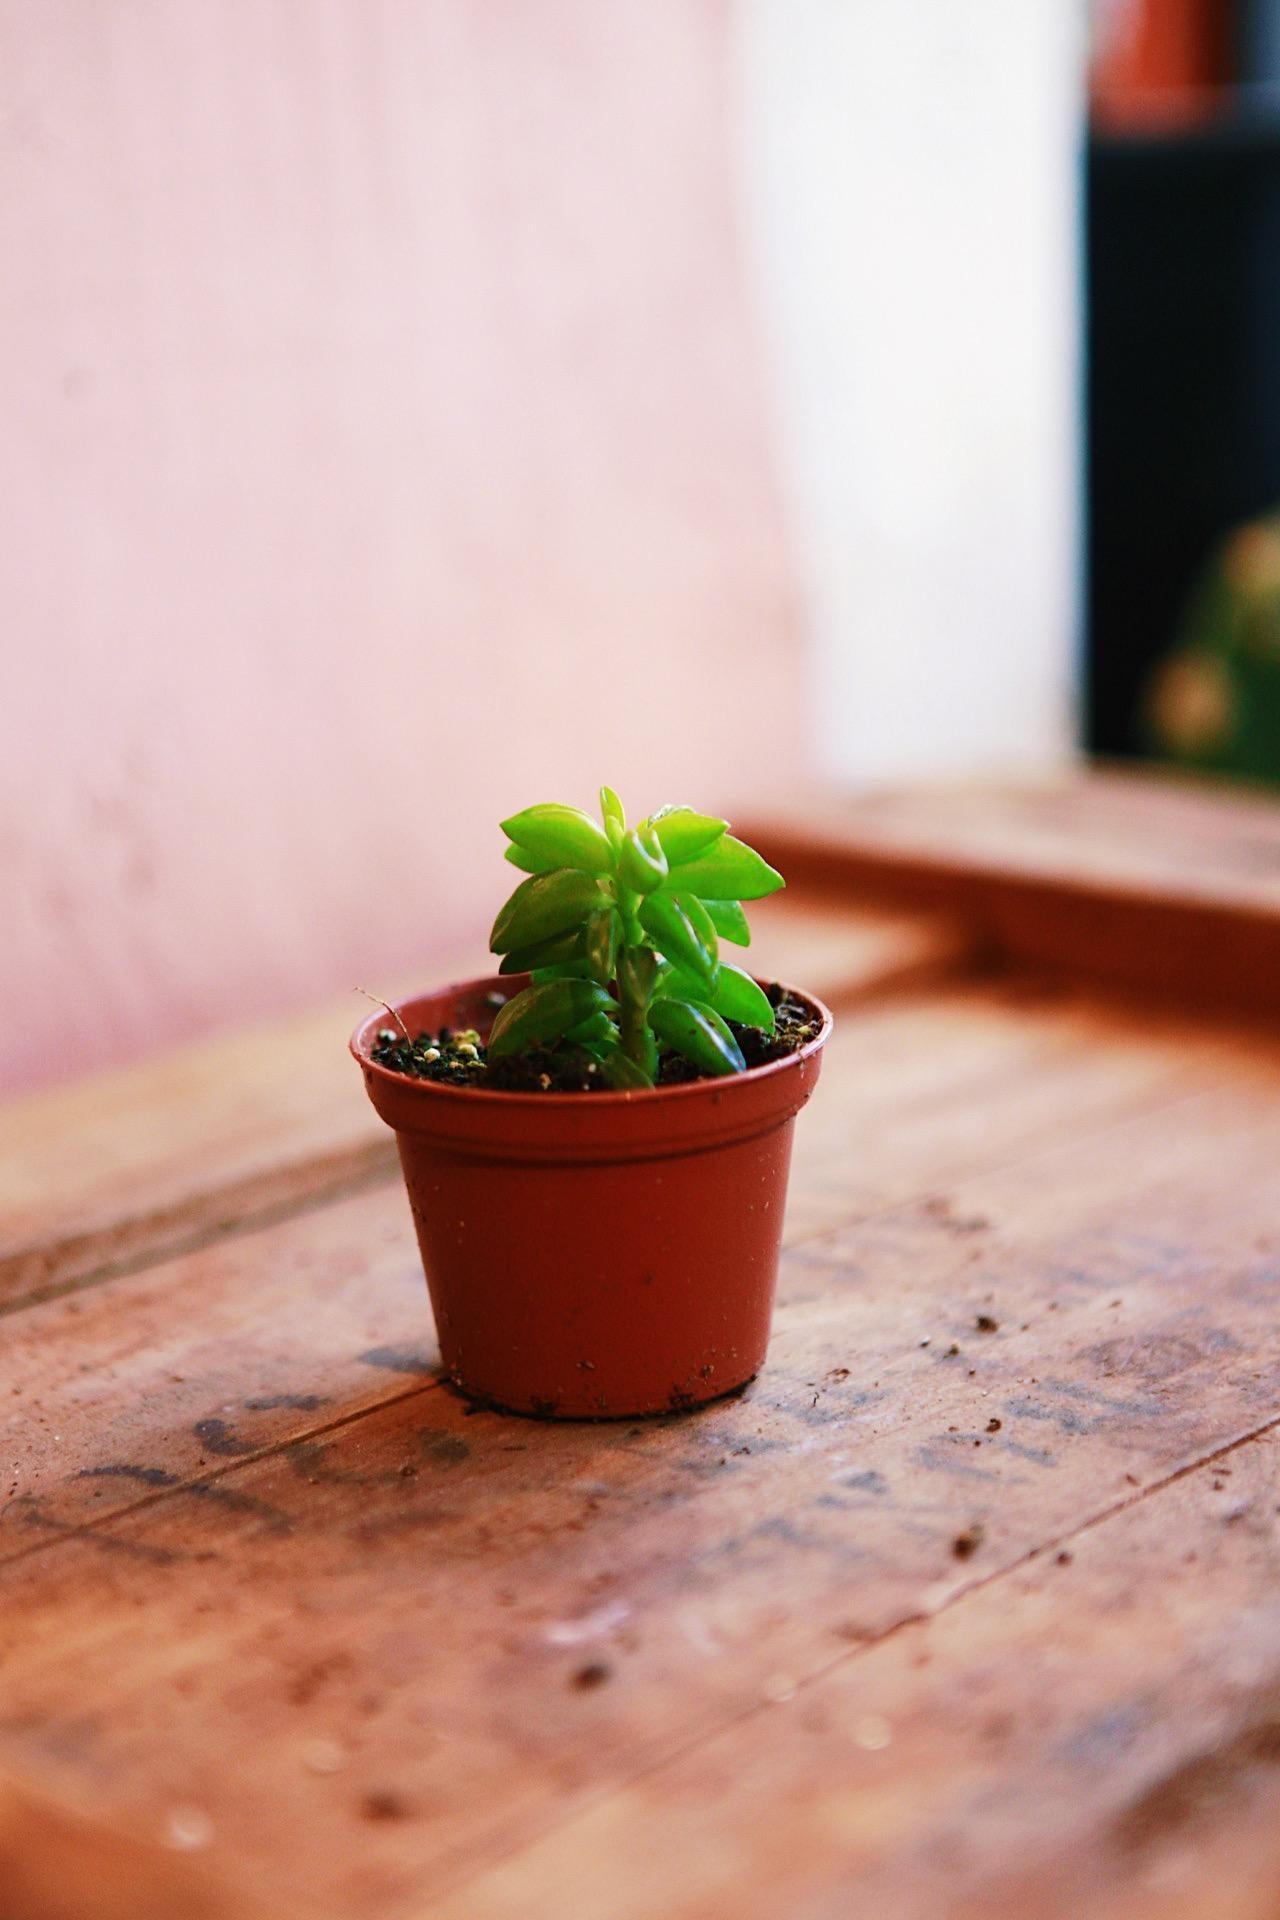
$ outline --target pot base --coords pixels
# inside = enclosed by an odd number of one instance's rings
[[[473,1412],[487,1411],[544,1422],[608,1423],[660,1418],[700,1411],[744,1394],[758,1376],[758,1370],[732,1386],[717,1386],[715,1390],[694,1395],[673,1388],[666,1402],[661,1404],[638,1404],[620,1408],[589,1408],[585,1410],[535,1398],[527,1405],[514,1404],[470,1389],[463,1380],[444,1374],[440,1382]]]

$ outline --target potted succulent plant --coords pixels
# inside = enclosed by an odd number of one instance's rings
[[[448,987],[361,1022],[350,1044],[377,1112],[395,1131],[448,1375],[467,1394],[516,1412],[570,1418],[634,1416],[692,1406],[744,1385],[763,1364],[772,1310],[794,1118],[813,1090],[832,1017],[813,996],[758,981],[720,958],[720,941],[746,946],[751,938],[742,904],[781,888],[783,878],[715,816],[668,806],[631,828],[612,789],[602,789],[602,825],[574,806],[533,806],[504,823],[508,860],[527,874],[497,915],[490,947],[502,957],[499,975]]]

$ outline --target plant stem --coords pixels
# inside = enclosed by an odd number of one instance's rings
[[[640,894],[619,884],[617,894],[617,906],[622,925],[622,942],[617,965],[617,981],[619,1000],[619,1039],[622,1052],[652,1080],[656,1065],[654,1041],[648,1025],[647,1014],[656,975],[656,958],[647,944],[638,917]]]

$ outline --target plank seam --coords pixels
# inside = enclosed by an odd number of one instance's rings
[[[52,1535],[8,1555],[0,1554],[0,1567],[12,1566],[76,1540],[99,1544],[113,1540],[112,1527],[164,1502],[212,1485],[241,1470],[286,1452],[291,1448],[338,1431],[386,1409],[438,1389],[446,1383],[441,1373],[297,1432],[251,1451],[245,1451],[221,1465],[154,1489],[121,1506],[106,1510],[91,1521],[62,1523],[52,1518],[48,1522]],[[21,1494],[0,1507],[0,1522],[11,1508],[23,1505]]]
[[[210,1188],[189,1201],[174,1203],[169,1215],[185,1210],[206,1215],[204,1223],[182,1231],[176,1219],[166,1229],[162,1210],[146,1244],[105,1259],[63,1279],[18,1288],[0,1300],[0,1318],[163,1265],[222,1242],[302,1216],[394,1178],[397,1164],[392,1143],[380,1137],[313,1162],[283,1163],[245,1184]],[[945,985],[1035,977],[1034,967],[1008,967],[998,956],[963,944],[955,950],[850,987],[849,991],[828,990],[835,1005],[874,1015]],[[47,1263],[54,1266],[78,1240],[146,1237],[145,1216],[131,1216],[100,1230],[50,1245],[44,1250]],[[237,1196],[280,1181],[297,1181],[297,1190],[258,1203],[250,1198],[241,1213],[229,1218],[206,1218],[237,1205]],[[35,1243],[0,1258],[0,1291],[6,1273],[39,1256],[41,1248]],[[1066,1049],[1055,1042],[1031,1059],[1059,1059]],[[1081,990],[1092,1000],[1098,997],[1088,982]]]
[[[270,1443],[202,1473],[192,1473],[171,1485],[157,1488],[125,1504],[101,1512],[88,1527],[89,1537],[105,1535],[111,1526],[168,1499],[189,1494],[195,1488],[215,1484],[231,1473],[287,1451],[290,1447],[375,1415],[400,1401],[444,1384],[442,1374],[431,1379]],[[1199,1086],[1169,1098],[1159,1095],[1151,1105],[1141,1096],[1120,1115],[1070,1136],[1073,1145],[1107,1138],[1108,1134],[1154,1112],[1162,1113],[1212,1097],[1220,1090],[1217,1081],[1208,1087]],[[805,1262],[803,1252],[848,1231],[908,1212],[936,1188],[936,1181],[917,1193],[893,1201],[833,1227],[825,1227],[783,1247],[783,1257],[802,1255],[798,1264],[824,1266],[823,1262]],[[1062,1141],[1038,1142],[1027,1154],[1002,1163],[993,1171],[1006,1173],[1035,1162],[1043,1153],[1059,1151]],[[0,1552],[0,1566],[10,1566],[63,1543],[62,1535],[7,1554]],[[0,1506],[0,1521],[15,1502]],[[328,1203],[317,1196],[314,1211]],[[355,1192],[376,1181],[359,1182]],[[280,1222],[261,1222],[263,1228]],[[294,1217],[291,1210],[282,1217]],[[954,1271],[963,1270],[962,1261]]]
[[[354,1149],[345,1149],[314,1162],[282,1163],[255,1177],[255,1181],[312,1180],[299,1191],[258,1205],[250,1201],[244,1213],[169,1236],[161,1211],[149,1243],[42,1286],[22,1287],[0,1302],[0,1317],[145,1270],[244,1232],[251,1232],[342,1199],[368,1185],[393,1177],[397,1165],[391,1140],[379,1136]],[[983,958],[961,942],[934,955],[887,970],[879,977],[828,989],[827,997],[838,1007],[857,1009],[885,1006],[945,983],[984,975]],[[44,1244],[46,1263],[56,1265],[78,1242],[147,1233],[146,1215],[134,1215],[64,1241]],[[234,1182],[199,1193],[192,1201],[174,1203],[171,1213],[185,1208],[206,1212],[235,1206],[238,1192],[252,1191],[253,1180],[240,1187]],[[6,1271],[17,1271],[25,1261],[41,1257],[40,1242],[10,1250],[0,1261],[0,1286]]]
[[[824,1683],[831,1675],[874,1651],[913,1627],[925,1626],[964,1601],[997,1585],[1044,1555],[1059,1550],[1194,1474],[1212,1470],[1216,1462],[1280,1429],[1280,1411],[1266,1421],[1182,1465],[985,1575],[962,1584],[935,1606],[916,1609],[810,1671],[794,1677],[796,1696]],[[490,1871],[510,1863],[588,1815],[757,1717],[778,1711],[778,1703],[763,1699],[751,1702],[620,1780],[615,1780],[584,1799],[561,1818],[495,1852],[483,1865],[450,1878],[439,1874],[425,1905],[416,1901],[398,1910],[405,1920],[427,1920],[439,1900],[451,1900]]]
[[[240,1216],[209,1221],[173,1238],[158,1236],[151,1244],[45,1286],[21,1291],[0,1302],[0,1318],[81,1292],[116,1279],[130,1277],[245,1234],[279,1225],[390,1182],[398,1170],[392,1145],[378,1141],[375,1152],[364,1150],[358,1156],[342,1155],[331,1176],[301,1190],[249,1208]],[[234,1201],[235,1188],[214,1189],[201,1196],[198,1204],[212,1210]]]

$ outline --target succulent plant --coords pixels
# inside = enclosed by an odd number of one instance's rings
[[[675,1050],[706,1075],[742,1072],[746,1063],[728,1022],[774,1031],[774,1012],[763,991],[746,972],[720,960],[720,940],[746,947],[751,936],[742,904],[782,888],[784,879],[758,853],[728,832],[728,822],[685,806],[666,806],[630,828],[617,795],[606,786],[601,789],[602,824],[577,807],[555,804],[532,806],[501,823],[510,843],[505,858],[527,874],[498,913],[489,942],[505,973],[531,973],[531,983],[501,1008],[488,1039],[491,1059],[566,1040],[596,1059],[611,1087],[630,1090],[654,1086],[660,1048]]]

